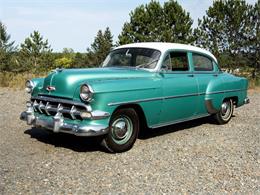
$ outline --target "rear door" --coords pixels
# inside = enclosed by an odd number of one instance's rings
[[[215,66],[214,61],[209,57],[203,54],[197,53],[192,53],[192,60],[194,72],[194,78],[195,76],[198,82],[198,93],[200,94],[198,100],[198,110],[196,114],[199,115],[203,115],[208,113],[205,105],[205,101],[207,94],[207,92],[211,92],[215,90],[216,90],[217,85],[222,81],[219,77],[219,72],[217,68],[217,66]],[[222,96],[222,94],[221,94],[217,94],[215,95]]]
[[[184,120],[193,117],[197,110],[198,96],[197,97],[198,89],[197,82],[191,70],[190,61],[191,53],[180,51],[173,51],[168,53],[164,60],[162,65],[163,73],[161,73],[162,77],[163,98],[164,96],[162,111],[160,116],[160,120],[161,124],[174,123],[174,122]]]

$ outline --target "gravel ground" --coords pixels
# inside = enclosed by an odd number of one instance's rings
[[[39,129],[32,129],[19,119],[20,112],[24,110],[27,97],[24,91],[15,91],[0,87],[0,190],[0,194],[129,194],[194,193],[221,193],[260,194],[260,169],[259,165],[260,161],[259,155],[260,143],[260,92],[254,91],[250,92],[251,103],[235,110],[234,116],[228,124],[221,126],[209,123],[206,118],[154,130],[144,133],[131,150],[125,153],[117,154],[106,153],[98,144],[98,140],[62,134],[52,134]]]

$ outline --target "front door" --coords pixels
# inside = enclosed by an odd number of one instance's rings
[[[164,97],[163,101],[163,105],[160,120],[161,125],[165,124],[169,124],[180,121],[192,118],[197,111],[198,97],[198,87],[196,77],[192,74],[190,66],[189,59],[192,55],[190,53],[177,51],[173,51],[168,54],[164,60],[162,67],[162,69],[165,69],[163,73],[161,73],[162,79],[163,97]]]

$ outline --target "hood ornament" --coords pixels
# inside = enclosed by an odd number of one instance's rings
[[[46,90],[50,92],[51,91],[55,91],[57,89],[53,86],[48,86],[47,85]]]
[[[59,73],[57,72],[62,72],[64,68],[57,68],[53,70],[50,71],[52,72]]]

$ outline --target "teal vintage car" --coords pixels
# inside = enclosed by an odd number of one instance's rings
[[[131,149],[138,135],[139,131],[146,127],[155,128],[203,117],[212,116],[218,124],[226,124],[231,118],[234,108],[250,102],[247,96],[248,81],[244,78],[232,75],[221,71],[216,58],[209,52],[200,48],[188,45],[169,43],[135,43],[117,47],[110,52],[100,68],[78,69],[57,69],[53,71],[45,78],[36,78],[26,82],[26,91],[31,94],[31,98],[27,103],[27,110],[21,113],[21,119],[27,121],[27,124],[47,129],[56,133],[60,132],[73,134],[79,136],[103,136],[102,144],[111,152],[121,152]]]

